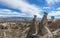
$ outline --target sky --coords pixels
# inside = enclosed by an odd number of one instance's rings
[[[52,15],[53,16],[57,19],[60,19],[60,0],[0,0],[0,17],[33,17],[33,15],[37,15],[37,18],[42,18],[44,14],[44,12],[47,12],[48,13],[48,17],[49,19]]]

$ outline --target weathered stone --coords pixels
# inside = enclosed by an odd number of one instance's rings
[[[34,38],[35,36],[32,35],[36,33],[37,34],[38,31],[38,26],[37,26],[36,15],[34,15],[33,21],[30,27],[28,34],[26,38]],[[36,36],[37,37],[37,36]]]
[[[40,35],[44,35],[48,32],[47,31],[45,27],[47,24],[47,13],[45,12],[43,17],[39,25],[39,33]]]

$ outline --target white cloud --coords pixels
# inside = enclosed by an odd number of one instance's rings
[[[0,16],[4,17],[13,16],[19,17],[27,15],[24,13],[20,13],[12,11],[8,9],[0,9]]]
[[[54,16],[56,17],[54,18],[60,18],[60,11],[51,11],[48,15],[49,17]]]
[[[51,9],[51,7],[43,7],[43,9]]]
[[[48,14],[51,16],[55,16],[60,15],[60,11],[52,11]]]
[[[22,12],[30,14],[31,16],[36,15],[39,17],[41,17],[40,13],[41,11],[41,9],[34,5],[32,5],[22,0],[0,0],[1,2],[8,6],[21,10]]]
[[[56,3],[60,2],[60,0],[47,0],[45,1],[49,4],[47,5],[52,5]]]
[[[55,2],[60,2],[60,0],[55,0]]]
[[[54,0],[47,0],[45,1],[49,4],[53,3],[51,4],[54,4]]]
[[[60,10],[60,7],[59,7],[55,10]]]

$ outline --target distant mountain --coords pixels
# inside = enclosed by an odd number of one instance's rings
[[[3,21],[29,21],[33,19],[32,17],[0,17],[0,22]],[[42,18],[37,18],[38,21],[42,20],[40,19]]]

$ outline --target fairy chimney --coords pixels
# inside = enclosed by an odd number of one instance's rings
[[[34,15],[33,21],[35,24],[36,21],[36,17],[38,16]]]
[[[47,17],[48,13],[44,12],[44,15],[42,19],[42,23],[45,24],[47,23]]]
[[[39,26],[38,27],[36,17],[38,16],[34,15],[34,21],[35,33],[32,35],[34,35],[38,34]]]
[[[35,15],[34,14],[33,23],[35,25],[33,25],[36,31],[37,27],[37,19],[36,21],[37,16]]]
[[[47,26],[47,15],[49,15],[45,12],[44,11],[44,15],[39,25],[39,33],[40,35],[44,35],[47,34],[48,30],[47,32],[47,29],[44,27]]]
[[[37,21],[36,20],[37,16],[35,14],[31,24],[29,31],[26,38],[29,38],[36,33],[36,29]]]
[[[55,20],[54,16],[51,16],[51,22],[54,23],[55,21]]]

